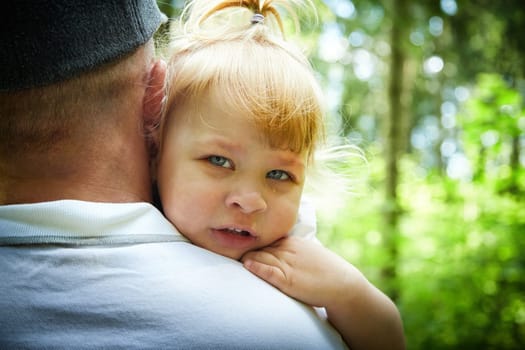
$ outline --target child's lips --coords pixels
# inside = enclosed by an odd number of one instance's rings
[[[254,245],[257,240],[257,237],[253,230],[246,227],[241,227],[232,225],[230,226],[224,226],[213,228],[211,229],[211,233],[217,243],[224,248],[231,249],[246,251],[254,248]]]
[[[215,230],[220,231],[234,235],[237,235],[247,237],[252,237],[256,238],[257,236],[254,231],[250,228],[236,225],[224,225],[226,226],[222,226],[212,229]]]

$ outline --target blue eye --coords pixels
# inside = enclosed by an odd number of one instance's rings
[[[211,164],[219,167],[230,168],[232,168],[232,165],[230,160],[226,158],[221,156],[213,155],[214,156],[209,156],[207,159]]]
[[[271,170],[271,171],[267,173],[267,178],[271,178],[270,179],[283,181],[290,180],[291,178],[291,176],[286,172],[282,170]]]

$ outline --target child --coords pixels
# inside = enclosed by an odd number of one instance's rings
[[[198,0],[191,2],[184,12],[185,32],[174,39],[169,64],[170,77],[165,116],[160,132],[160,146],[156,178],[164,214],[184,236],[196,245],[243,262],[246,268],[292,297],[313,306],[324,307],[329,320],[352,349],[404,349],[404,340],[400,316],[394,304],[368,281],[355,267],[317,243],[287,235],[296,221],[307,170],[311,165],[316,145],[323,139],[322,94],[306,57],[282,38],[283,25],[273,1],[256,1]],[[272,22],[279,29],[272,32]],[[222,15],[229,15],[224,22]]]

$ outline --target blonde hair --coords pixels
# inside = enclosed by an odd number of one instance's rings
[[[194,0],[189,3],[183,13],[181,21],[168,49],[169,59],[168,99],[165,114],[169,115],[172,109],[185,101],[202,95],[211,89],[219,91],[225,103],[244,115],[249,115],[272,147],[285,148],[298,153],[304,152],[312,159],[316,144],[324,138],[324,128],[321,90],[308,59],[297,47],[284,40],[283,23],[279,10],[286,9],[296,21],[292,5],[304,5],[303,1],[225,0]]]

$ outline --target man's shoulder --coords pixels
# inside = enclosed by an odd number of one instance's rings
[[[0,306],[3,310],[0,323],[9,325],[8,334],[2,334],[4,345],[17,345],[16,341],[45,329],[46,333],[40,335],[40,345],[53,346],[53,338],[73,345],[80,341],[93,347],[102,347],[117,342],[124,347],[155,348],[283,348],[312,349],[339,348],[343,346],[339,335],[309,307],[295,301],[251,274],[239,263],[186,243],[153,243],[106,247],[60,248],[33,248],[24,255],[19,252],[10,261],[7,255],[0,259],[7,268],[0,272],[3,284],[0,288]],[[119,340],[112,338],[108,340],[103,335],[108,333],[126,335]],[[63,334],[65,324],[69,334]]]

